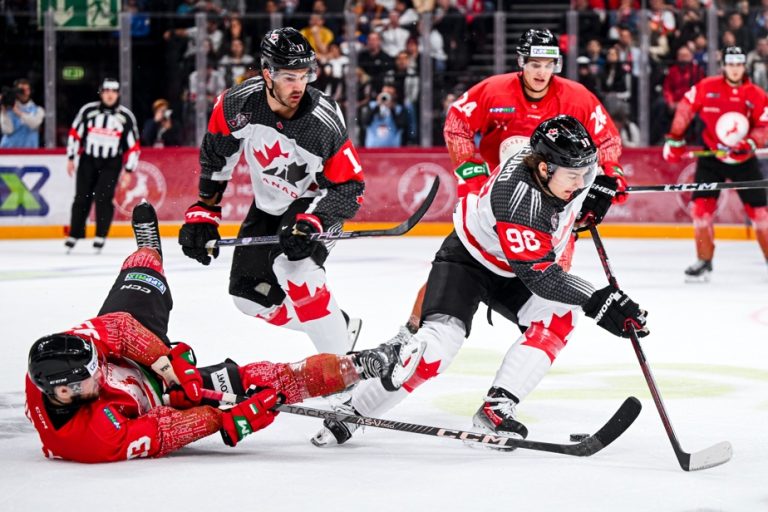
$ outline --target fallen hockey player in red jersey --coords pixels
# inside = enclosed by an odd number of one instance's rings
[[[305,399],[339,392],[363,379],[379,378],[387,389],[396,390],[412,375],[424,349],[416,343],[383,345],[343,356],[320,354],[292,364],[260,362],[239,366],[228,358],[224,363],[197,369],[191,347],[181,342],[172,347],[166,335],[172,299],[163,271],[160,242],[155,211],[149,203],[143,202],[134,209],[133,228],[139,248],[125,260],[116,281],[97,316],[67,331],[43,337],[34,343],[30,351],[26,389],[27,414],[39,433],[45,456],[83,462],[109,462],[142,457],[160,457],[218,431],[227,445],[234,446],[246,436],[271,424],[277,413],[271,409],[278,403],[296,403]],[[219,403],[203,399],[203,389],[251,395],[247,400],[227,410],[219,410]]]

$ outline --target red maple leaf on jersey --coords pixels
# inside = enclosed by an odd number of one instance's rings
[[[413,376],[408,381],[403,384],[402,388],[411,393],[415,388],[419,386],[427,380],[437,375],[441,360],[437,360],[431,363],[428,363],[422,358],[419,363]]]
[[[271,164],[277,157],[289,157],[288,153],[284,153],[281,148],[278,140],[276,140],[273,146],[265,145],[262,150],[254,150],[253,152],[256,159],[261,166],[265,168]]]
[[[288,283],[288,295],[292,302],[297,316],[300,322],[304,322],[317,319],[322,318],[330,314],[328,307],[331,295],[326,286],[324,285],[316,290],[315,294],[311,294],[306,283],[299,286],[289,280]]]

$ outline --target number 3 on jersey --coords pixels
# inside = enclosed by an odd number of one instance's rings
[[[532,261],[541,259],[551,251],[551,235],[543,233],[529,227],[516,224],[499,222],[497,225],[497,230],[502,247],[507,258],[513,261]]]

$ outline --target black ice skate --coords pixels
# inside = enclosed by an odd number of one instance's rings
[[[710,282],[710,275],[713,269],[711,260],[703,260],[699,259],[685,270],[685,282]]]
[[[311,440],[312,444],[318,447],[325,447],[344,444],[351,438],[353,433],[361,426],[357,424],[352,424],[326,418],[323,422],[323,427]],[[332,407],[334,412],[351,415],[359,415],[351,404],[351,398],[346,401],[339,403]]]
[[[159,232],[159,227],[156,213],[154,208],[147,200],[143,200],[134,207],[132,215],[132,226],[136,242],[138,248],[148,247],[156,250],[162,256],[161,242]]]
[[[515,419],[515,411],[517,403],[511,394],[502,388],[492,387],[485,398],[485,402],[473,416],[473,426],[483,432],[499,434],[520,439],[525,439],[528,434],[527,428],[521,423]],[[502,448],[506,451],[510,448]]]
[[[353,354],[353,360],[362,378],[380,378],[383,386],[388,391],[396,391],[414,374],[427,344],[421,341],[411,339],[407,342],[385,343],[374,349],[361,351]]]
[[[98,255],[99,254],[100,254],[104,246],[106,241],[106,237],[95,237],[93,243],[93,247]]]
[[[77,242],[77,239],[73,237],[67,237],[64,244],[67,249],[67,254],[69,254],[75,246]]]

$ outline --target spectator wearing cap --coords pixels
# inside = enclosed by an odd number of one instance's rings
[[[99,89],[99,100],[85,104],[78,112],[70,128],[67,146],[67,171],[70,176],[76,175],[76,190],[72,208],[68,237],[64,243],[70,252],[79,239],[85,238],[85,225],[91,207],[95,202],[96,230],[93,246],[98,252],[102,249],[109,232],[114,213],[113,198],[121,171],[124,167],[126,172],[132,172],[138,165],[140,146],[137,124],[133,113],[119,102],[120,82],[111,78],[104,78]]]

